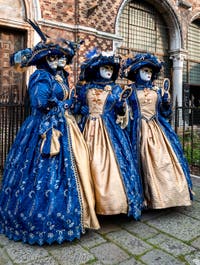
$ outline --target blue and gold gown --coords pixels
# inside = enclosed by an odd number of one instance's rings
[[[91,82],[80,87],[78,93],[78,99],[82,107],[87,106],[88,108],[88,114],[84,115],[80,124],[83,131],[83,135],[86,141],[89,150],[91,169],[94,185],[96,208],[96,213],[102,215],[113,215],[123,213],[138,219],[140,218],[143,199],[140,179],[134,164],[131,150],[129,137],[127,131],[123,129],[116,122],[118,114],[122,115],[122,107],[123,103],[120,100],[121,87],[112,82],[100,83]]]
[[[42,69],[37,69],[30,78],[29,85],[29,92],[31,104],[31,114],[24,122],[19,131],[8,155],[5,167],[2,186],[0,194],[0,232],[14,240],[20,240],[32,244],[36,243],[41,245],[45,243],[51,244],[53,242],[61,243],[65,240],[72,240],[79,237],[84,233],[86,228],[98,229],[99,225],[95,211],[95,205],[92,180],[90,170],[87,146],[74,118],[70,111],[62,108],[62,100],[69,98],[69,88],[62,82],[56,81],[54,76],[47,71]]]
[[[145,204],[148,208],[158,209],[179,206],[187,206],[191,205],[192,193],[192,184],[190,176],[188,164],[184,156],[182,148],[177,135],[173,130],[167,119],[171,113],[171,104],[162,102],[162,90],[156,87],[144,87],[140,89],[133,82],[132,86],[133,92],[130,98],[129,97],[131,108],[132,106],[133,119],[130,126],[130,133],[134,156],[134,160],[138,165],[139,168],[144,190]]]

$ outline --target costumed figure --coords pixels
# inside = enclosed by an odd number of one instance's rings
[[[41,32],[42,40],[32,49],[28,49],[17,52],[11,56],[11,64],[15,66],[15,63],[22,68],[34,65],[37,69],[30,77],[28,89],[31,103],[31,114],[24,122],[21,127],[11,148],[6,161],[4,170],[2,188],[0,192],[0,232],[12,239],[17,241],[21,240],[30,244],[36,243],[40,245],[46,243],[50,244],[54,242],[62,243],[64,240],[70,241],[76,238],[80,238],[81,234],[84,233],[86,228],[98,229],[99,225],[95,211],[95,203],[91,176],[89,162],[87,146],[75,120],[71,114],[71,109],[73,105],[73,98],[70,94],[69,88],[63,80],[56,75],[57,71],[58,59],[63,56],[67,58],[71,51],[74,55],[76,51],[69,47],[63,47],[53,42]],[[35,29],[40,30],[34,22]]]
[[[124,129],[128,123],[126,98],[131,94],[131,90],[123,91],[121,87],[114,82],[118,76],[120,65],[119,57],[107,52],[94,52],[92,51],[87,54],[88,58],[81,67],[80,79],[77,86],[77,93],[78,101],[81,105],[82,118],[80,125],[89,150],[91,168],[94,185],[96,208],[96,213],[100,215],[105,215],[128,214],[136,219],[140,218],[143,199],[142,195],[140,179],[134,165],[130,147],[130,142],[128,132]]]
[[[130,127],[130,135],[134,153],[134,158],[137,158],[139,168],[143,186],[145,201],[145,206],[148,208],[158,209],[179,206],[187,206],[191,205],[192,195],[192,184],[190,176],[188,164],[184,156],[182,148],[177,135],[171,127],[168,121],[169,116],[172,112],[170,101],[169,88],[169,79],[164,80],[163,88],[159,88],[154,85],[155,80],[162,67],[162,63],[154,56],[150,54],[139,54],[132,58],[127,58],[122,65],[122,77],[126,78],[131,81],[132,94],[129,99],[133,117]]]

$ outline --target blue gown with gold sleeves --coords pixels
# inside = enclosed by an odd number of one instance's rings
[[[70,241],[76,238],[79,238],[86,228],[92,228],[97,229],[99,226],[94,209],[94,201],[91,178],[88,159],[88,153],[86,145],[81,133],[74,119],[69,110],[64,110],[62,105],[62,100],[69,97],[69,88],[62,82],[57,82],[54,76],[44,70],[40,69],[35,71],[30,78],[29,87],[29,92],[31,104],[31,114],[24,122],[19,131],[8,155],[4,171],[2,187],[0,193],[0,232],[14,240],[21,240],[30,244],[36,243],[41,245],[45,243],[49,244],[56,242],[60,243],[66,240]]]

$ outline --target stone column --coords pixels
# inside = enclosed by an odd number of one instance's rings
[[[182,51],[174,51],[170,53],[170,59],[174,60],[173,61],[173,72],[172,76],[173,90],[173,106],[175,106],[175,102],[177,101],[178,106],[182,107],[183,99],[183,63],[186,58],[186,53]]]
[[[174,60],[173,61],[173,67],[172,80],[173,88],[172,86],[173,92],[173,107],[177,106],[178,107],[175,111],[177,112],[176,119],[177,125],[178,127],[183,125],[182,106],[183,108],[183,63],[186,58],[186,52],[178,50],[179,51],[174,51],[170,53],[170,59]],[[174,115],[172,123],[176,122],[175,121],[175,117]]]

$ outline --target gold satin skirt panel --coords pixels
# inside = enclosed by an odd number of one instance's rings
[[[87,120],[83,134],[89,149],[90,159],[91,168],[94,186],[95,193],[96,207],[96,213],[104,215],[111,215],[123,213],[127,213],[128,208],[126,196],[117,161],[114,154],[110,140],[105,127],[101,118],[100,117],[96,118]]]
[[[80,131],[76,122],[75,118],[66,111],[65,115],[67,122],[69,126],[72,144],[72,148],[77,168],[79,178],[79,182],[83,211],[83,224],[85,228],[98,229],[100,228],[99,224],[95,211],[95,204],[94,189],[91,174],[89,162],[89,155],[86,143],[81,132]]]
[[[190,197],[187,182],[184,173],[180,164],[168,140],[154,119],[147,122],[145,119],[142,119],[141,126],[141,161],[143,173],[143,177],[144,191],[146,202],[148,207],[156,209],[163,208],[173,207],[178,206],[187,206],[191,205]]]

